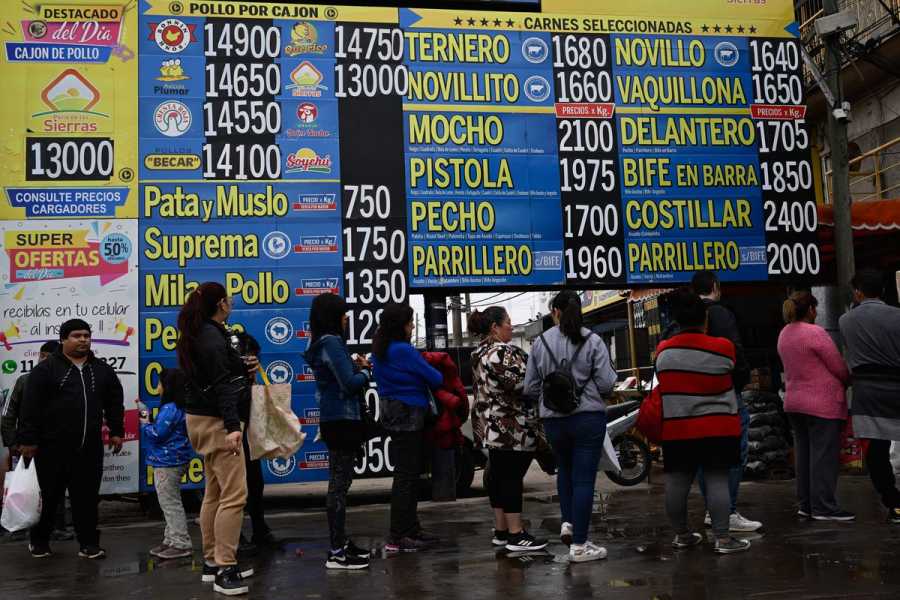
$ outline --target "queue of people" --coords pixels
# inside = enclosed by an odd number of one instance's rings
[[[607,550],[589,538],[595,483],[606,435],[606,402],[617,380],[605,342],[583,325],[580,296],[564,289],[550,303],[554,326],[537,337],[530,355],[512,344],[512,323],[505,309],[495,306],[469,315],[469,330],[482,338],[472,354],[473,400],[471,410],[475,443],[489,454],[487,488],[493,521],[492,545],[514,552],[543,550],[550,542],[526,530],[523,515],[523,482],[540,443],[548,441],[556,459],[561,518],[560,541],[567,545],[570,563],[606,559]],[[410,343],[415,320],[412,307],[393,304],[382,310],[370,358],[350,353],[345,340],[348,306],[342,297],[326,293],[313,300],[310,316],[311,341],[303,357],[315,373],[321,437],[329,451],[327,513],[330,547],[324,564],[328,570],[358,570],[370,567],[371,551],[356,546],[347,532],[347,497],[353,481],[354,463],[363,443],[382,429],[390,433],[394,472],[385,552],[412,552],[430,549],[441,542],[421,525],[417,507],[419,478],[425,470],[428,440],[457,440],[467,405],[448,356],[424,356]],[[142,433],[166,525],[162,543],[149,551],[162,560],[190,556],[193,546],[180,496],[180,481],[195,451],[204,459],[206,484],[200,518],[203,557],[202,580],[224,595],[247,594],[253,569],[238,560],[244,509],[252,496],[253,541],[267,542],[272,536],[262,514],[262,479],[258,461],[250,461],[244,429],[249,419],[252,383],[259,366],[259,345],[226,327],[234,304],[222,285],[208,281],[190,293],[178,316],[177,369],[165,369],[160,376],[161,407],[154,420],[141,414]],[[846,389],[853,388],[852,424],[856,436],[867,441],[866,456],[871,479],[893,522],[900,524],[900,495],[889,460],[890,442],[900,437],[900,309],[884,304],[881,274],[863,269],[854,280],[855,307],[840,319],[841,334],[847,345],[846,362],[825,330],[816,325],[817,299],[808,291],[794,292],[784,303],[778,351],[784,365],[785,409],[795,440],[798,516],[820,521],[852,521],[855,517],[837,503],[840,442],[848,415]],[[673,547],[683,550],[702,543],[704,537],[688,525],[687,499],[694,480],[699,478],[717,554],[747,551],[751,542],[731,535],[763,526],[740,515],[736,502],[747,451],[747,412],[739,393],[750,377],[733,313],[719,303],[722,288],[714,273],[701,273],[677,297],[674,323],[656,349],[655,370],[660,401],[666,511],[674,531]],[[101,425],[106,422],[112,452],[121,451],[123,434],[123,389],[114,370],[91,353],[91,325],[76,318],[61,325],[59,342],[14,390],[16,420],[13,427],[4,413],[3,432],[23,458],[36,460],[44,508],[40,522],[31,529],[29,550],[35,558],[47,557],[56,507],[68,490],[82,558],[104,558],[97,528],[97,507],[103,456]],[[377,424],[364,396],[371,383],[378,384],[380,420]],[[441,422],[440,436],[427,432]]]

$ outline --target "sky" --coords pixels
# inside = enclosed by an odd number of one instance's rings
[[[524,324],[534,319],[538,313],[543,315],[548,313],[547,305],[553,293],[549,292],[505,292],[500,294],[496,293],[487,293],[469,294],[473,308],[482,310],[490,306],[499,305],[503,306],[510,315],[513,325]],[[410,295],[410,302],[420,323],[424,327],[424,300],[422,295]],[[452,335],[452,320],[448,313],[448,326]],[[463,318],[463,330],[466,331],[465,312]],[[424,328],[419,335],[424,336]]]

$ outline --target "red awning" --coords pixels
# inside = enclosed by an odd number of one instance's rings
[[[900,199],[853,203],[851,209],[851,221],[855,236],[864,235],[877,235],[888,232],[900,231]],[[834,228],[833,206],[818,206],[819,222],[822,226]]]

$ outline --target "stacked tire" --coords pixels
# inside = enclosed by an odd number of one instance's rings
[[[783,410],[783,403],[778,394],[763,391],[745,390],[742,395],[743,400],[747,406],[750,414],[748,459],[745,469],[745,477],[759,479],[781,479],[793,477],[793,462],[791,454],[792,440],[789,425]]]

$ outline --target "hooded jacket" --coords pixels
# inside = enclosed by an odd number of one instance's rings
[[[463,437],[460,426],[468,419],[469,406],[468,395],[460,377],[458,368],[448,353],[442,352],[425,352],[421,355],[429,365],[440,371],[443,377],[443,384],[433,392],[435,400],[441,407],[437,420],[426,434],[426,439],[436,447],[442,449],[449,449],[463,445]]]
[[[80,369],[65,356],[60,348],[36,366],[29,375],[21,405],[17,435],[17,443],[24,445],[50,446],[75,450],[84,448],[86,444],[100,443],[104,418],[111,437],[124,437],[124,404],[123,389],[115,370],[90,352]]]
[[[356,371],[344,340],[335,335],[323,335],[310,344],[304,355],[304,359],[313,370],[316,383],[316,399],[320,407],[320,421],[325,422],[341,420],[360,421],[360,395],[367,387],[370,379],[368,370]]]
[[[146,449],[147,463],[154,467],[177,467],[188,463],[194,455],[188,436],[184,411],[173,402],[167,402],[161,406],[153,423],[144,424],[141,428],[143,436],[142,442]]]

